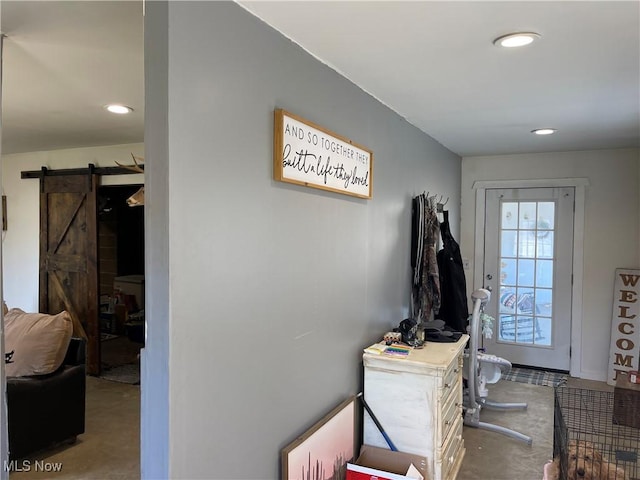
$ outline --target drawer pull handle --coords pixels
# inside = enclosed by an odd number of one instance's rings
[[[454,373],[458,373],[460,371],[459,368],[455,368],[454,371]]]
[[[450,388],[450,384],[446,383],[444,384],[444,388]]]
[[[444,422],[446,427],[447,426],[451,423],[449,420],[448,420]]]

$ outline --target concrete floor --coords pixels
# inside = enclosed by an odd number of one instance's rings
[[[480,416],[481,422],[492,423],[513,429],[531,437],[533,441],[531,447],[523,442],[496,432],[465,426],[463,432],[463,437],[465,441],[466,453],[458,479],[463,480],[541,480],[543,471],[543,466],[553,456],[553,388],[506,381],[489,386],[490,400],[502,402],[526,402],[528,406],[527,410],[497,411],[482,409]]]
[[[37,479],[140,479],[139,444],[140,387],[112,382],[98,378],[87,377],[87,398],[86,431],[74,445],[63,446],[32,458],[29,471],[13,471],[9,478],[18,480]],[[466,454],[457,480],[541,480],[543,465],[552,457],[553,441],[553,388],[506,381],[502,381],[490,386],[490,399],[503,402],[528,402],[528,410],[503,412],[483,410],[480,417],[483,422],[493,423],[517,430],[533,438],[532,446],[498,433],[464,426],[464,435]],[[35,459],[53,464],[60,461],[62,469],[59,473],[35,471]],[[605,383],[570,379],[569,385],[595,389],[611,389]]]
[[[464,426],[463,436],[465,440],[466,454],[457,480],[542,480],[544,464],[553,457],[554,388],[550,387],[532,385],[508,381],[501,381],[489,387],[489,399],[500,402],[526,402],[528,406],[527,410],[500,411],[482,410],[480,417],[482,422],[497,424],[520,432],[531,437],[533,441],[531,446],[507,436],[482,429]],[[605,383],[569,378],[567,385],[572,387],[599,390],[614,391]]]

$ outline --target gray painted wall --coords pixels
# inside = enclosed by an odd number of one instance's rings
[[[161,69],[146,64],[147,124],[146,138],[148,205],[147,266],[149,273],[147,354],[143,373],[142,466],[144,478],[153,478],[151,466],[167,441],[159,433],[168,432],[168,466],[170,478],[278,478],[280,449],[349,395],[361,390],[361,351],[408,315],[409,291],[410,199],[424,190],[448,196],[454,235],[458,234],[461,159],[234,3],[221,2],[171,2],[168,8],[168,26],[155,11],[166,7],[148,1],[145,32],[147,57],[168,46],[168,84]],[[272,178],[273,110],[279,106],[374,150],[373,200],[367,200],[276,182]],[[157,101],[162,105],[168,99],[168,133],[163,132],[164,112],[150,107]],[[168,145],[167,163],[155,141]],[[168,378],[169,402],[161,396]],[[159,358],[160,351],[168,355],[168,367]],[[161,257],[166,253],[169,261],[166,270]],[[164,168],[168,177],[152,173]],[[159,192],[169,199],[166,208]]]
[[[168,23],[168,3],[155,1],[152,8],[146,8],[145,19],[145,160],[153,161],[153,167],[145,168],[145,311],[147,340],[141,354],[141,466],[141,477],[148,479],[160,479],[169,478],[169,447],[170,443],[169,416],[169,380],[170,292],[169,271],[170,253],[169,246],[170,230],[169,203],[168,112],[168,40],[166,35]]]

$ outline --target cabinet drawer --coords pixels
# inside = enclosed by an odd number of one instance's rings
[[[455,385],[459,377],[461,377],[462,365],[462,356],[458,356],[456,360],[453,361],[443,376],[441,394],[441,398],[445,398],[449,395],[451,390],[455,389]]]
[[[459,459],[458,457],[462,454],[462,450],[464,446],[464,439],[462,438],[463,422],[462,417],[458,417],[451,432],[451,434],[448,439],[442,455],[442,465],[441,476],[442,480],[450,478],[451,469],[455,466]]]
[[[460,396],[456,392],[460,387],[460,380],[454,384],[454,389],[444,403],[442,403],[442,413],[440,418],[441,426],[441,445],[444,445],[447,441],[453,428],[459,419],[462,419],[462,404]]]
[[[440,395],[439,395],[442,408],[446,408],[447,403],[451,400],[452,397],[458,398],[459,396],[461,399],[462,389],[462,374],[460,369],[457,374],[453,377],[449,377],[449,383],[444,383],[440,391]]]

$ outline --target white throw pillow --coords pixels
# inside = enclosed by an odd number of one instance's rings
[[[42,375],[54,372],[62,364],[71,339],[73,327],[71,318],[68,312],[64,311],[56,315],[52,315],[40,313],[26,313],[19,309],[15,308],[8,311],[4,318],[5,340],[5,351],[9,361],[5,366],[6,376],[21,376]]]

